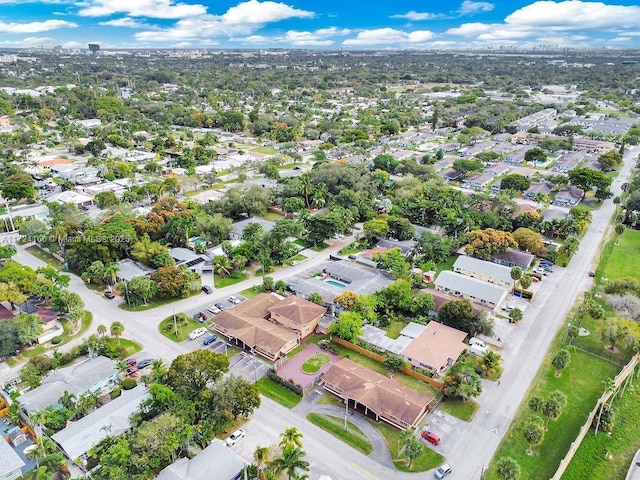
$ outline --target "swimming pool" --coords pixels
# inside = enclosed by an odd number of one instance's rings
[[[343,284],[339,282],[332,280],[326,280],[326,284],[327,283],[336,287],[341,288],[345,288],[347,287]]]

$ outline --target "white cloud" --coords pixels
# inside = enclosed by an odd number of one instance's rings
[[[284,35],[274,36],[252,35],[245,37],[232,38],[231,41],[236,42],[250,44],[284,44],[296,46],[328,46],[336,43],[333,37],[349,35],[352,31],[348,29],[341,29],[337,27],[328,27],[312,31],[301,31],[289,30]]]
[[[296,46],[326,46],[334,44],[334,40],[328,39],[323,39],[317,35],[311,32],[299,31],[287,31],[282,41]]]
[[[610,43],[627,43],[631,41],[633,39],[629,36],[624,36],[626,37],[617,37],[607,41]]]
[[[7,47],[14,47],[21,48],[35,46],[45,45],[49,45],[54,43],[54,39],[49,37],[29,37],[19,40],[8,40],[0,42],[0,46]]]
[[[63,28],[75,28],[79,26],[75,23],[61,20],[48,20],[40,22],[20,23],[10,23],[0,22],[0,32],[5,33],[38,33]]]
[[[314,16],[313,12],[295,9],[283,3],[278,3],[269,1],[261,2],[254,0],[250,0],[230,8],[224,15],[200,15],[196,17],[189,17],[181,19],[171,27],[166,29],[137,32],[134,36],[136,40],[153,42],[176,41],[185,41],[197,39],[201,42],[215,38],[226,36],[236,37],[245,35],[249,36],[266,24],[290,18],[308,18]]]
[[[390,18],[406,19],[412,21],[418,21],[434,19],[442,17],[442,14],[435,14],[427,12],[419,12],[412,10],[408,12],[403,14],[395,14],[390,16]]]
[[[315,34],[321,36],[345,36],[351,34],[352,30],[345,28],[341,29],[337,27],[331,26],[333,27],[324,28],[315,30]]]
[[[434,36],[433,32],[427,31],[419,31],[407,32],[400,30],[389,28],[379,28],[381,29],[366,30],[359,32],[355,38],[345,40],[343,44],[347,46],[369,46],[380,45],[407,44],[424,42]]]
[[[469,0],[464,0],[461,5],[460,9],[458,11],[460,15],[472,15],[481,12],[488,12],[494,10],[494,4],[487,2],[481,1],[477,2]]]
[[[128,17],[120,18],[102,22],[99,23],[100,25],[116,27],[133,28],[142,28],[147,27],[147,25],[132,18]]]
[[[640,25],[640,6],[630,6],[608,5],[600,2],[585,2],[578,0],[563,1],[559,2],[545,0],[532,3],[515,11],[506,17],[503,23],[496,23],[492,24],[475,22],[471,23],[465,23],[456,28],[451,28],[445,32],[451,35],[470,37],[475,37],[477,41],[506,43],[510,41],[529,39],[534,40],[539,38],[562,39],[564,44],[577,46],[587,42],[570,33],[593,30],[600,31],[609,29],[624,37],[627,29],[637,29]]]
[[[291,18],[311,18],[315,16],[314,12],[297,9],[283,3],[268,1],[261,2],[256,0],[249,0],[249,1],[241,3],[236,6],[229,8],[227,12],[221,16],[221,21],[227,25],[250,24],[255,24],[260,25]]]
[[[0,4],[12,4],[14,5],[30,3],[53,4],[68,4],[75,3],[71,0],[0,0]]]
[[[81,7],[77,15],[91,17],[109,16],[115,14],[124,14],[134,17],[143,17],[169,19],[176,19],[207,14],[207,10],[205,6],[197,4],[192,5],[183,3],[177,3],[172,0],[87,0],[78,4]]]
[[[242,38],[231,38],[230,41],[252,44],[266,44],[273,41],[274,38],[260,35],[252,35]]]
[[[70,41],[62,43],[62,47],[65,48],[69,49],[82,48],[86,48],[86,44],[81,43],[77,41]]]

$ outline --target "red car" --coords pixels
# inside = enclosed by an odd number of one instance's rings
[[[421,433],[422,438],[428,442],[433,444],[435,445],[439,445],[440,441],[440,437],[434,433],[426,430]]]

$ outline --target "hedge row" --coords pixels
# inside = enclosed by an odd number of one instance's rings
[[[290,390],[294,393],[299,396],[303,396],[303,390],[301,386],[297,384],[292,381],[284,379],[278,375],[274,369],[270,369],[267,373],[268,378],[280,385]]]

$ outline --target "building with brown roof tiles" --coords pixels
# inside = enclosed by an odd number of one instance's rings
[[[457,359],[468,346],[463,342],[467,333],[437,322],[432,320],[420,334],[399,354],[416,367],[429,369],[435,373],[441,373],[454,364]]]
[[[304,338],[313,333],[321,318],[326,312],[326,308],[304,299],[295,296],[291,296],[280,301],[275,305],[269,308],[269,319],[270,321],[296,331]]]
[[[268,318],[270,308],[276,305],[283,300],[283,297],[272,293],[262,293],[227,310],[228,311],[240,316]]]
[[[396,381],[356,363],[348,359],[343,359],[335,363],[323,376],[323,386],[326,390],[343,399],[353,408],[375,418],[376,422],[382,420],[397,428],[403,429],[415,429],[425,416],[433,399],[401,384]]]
[[[295,332],[262,318],[245,316],[230,310],[222,312],[212,318],[212,327],[229,338],[237,344],[242,343],[243,348],[248,348],[272,361],[276,360],[294,349],[299,343],[299,335]]]

